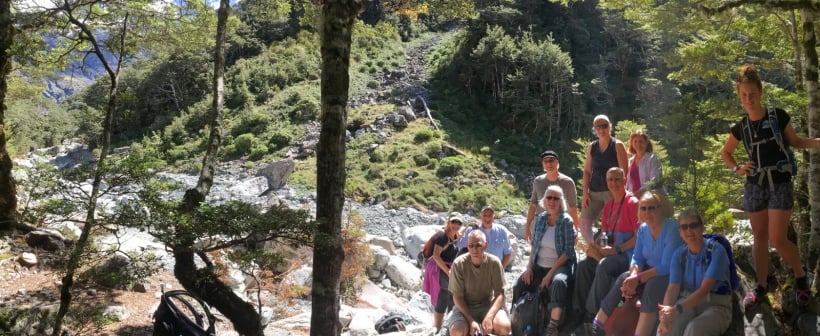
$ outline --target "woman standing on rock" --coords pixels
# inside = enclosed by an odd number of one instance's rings
[[[551,336],[558,336],[558,323],[568,302],[568,282],[576,257],[574,247],[574,243],[576,235],[571,217],[566,210],[567,206],[562,187],[553,184],[547,188],[545,195],[541,201],[543,207],[547,210],[539,215],[536,219],[534,236],[532,241],[530,260],[525,271],[518,280],[513,289],[513,302],[517,301],[524,291],[538,292],[541,296],[550,315],[546,335]]]
[[[432,238],[433,246],[432,254],[425,267],[423,288],[425,292],[431,295],[431,302],[434,307],[434,324],[437,334],[442,325],[444,313],[452,309],[454,304],[451,293],[448,291],[450,268],[458,253],[456,246],[462,226],[463,220],[458,216],[451,216],[447,222],[443,231],[436,232]]]
[[[805,272],[802,266],[797,248],[787,237],[789,221],[793,208],[793,186],[792,177],[796,172],[796,163],[790,147],[805,148],[820,148],[820,138],[806,138],[798,136],[790,122],[790,117],[784,110],[775,108],[765,108],[761,101],[763,91],[762,82],[755,67],[747,64],[742,67],[736,82],[737,92],[746,114],[739,122],[731,127],[729,136],[721,152],[721,158],[735,175],[746,177],[743,195],[743,206],[749,217],[754,238],[753,253],[757,284],[755,289],[748,292],[744,300],[744,306],[750,308],[766,300],[769,256],[769,241],[793,270],[797,289],[796,298],[798,305],[804,306],[810,304],[811,292]],[[742,142],[748,155],[748,162],[738,164],[733,155],[736,148]]]

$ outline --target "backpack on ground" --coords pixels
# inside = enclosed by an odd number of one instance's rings
[[[705,265],[708,266],[711,261],[712,254],[715,244],[721,244],[726,252],[729,262],[729,275],[730,273],[729,283],[731,292],[736,291],[740,285],[740,278],[737,272],[737,266],[734,258],[731,244],[725,236],[715,233],[703,234],[704,240],[704,247],[706,250],[706,258]],[[686,261],[686,256],[685,252],[682,256],[682,265],[685,265]]]
[[[160,303],[153,316],[154,321],[153,332],[153,336],[215,336],[215,318],[211,313],[208,306],[203,301],[187,292],[182,290],[172,290],[174,291],[163,292]],[[207,327],[205,324],[207,318]]]
[[[534,336],[543,334],[544,322],[546,317],[545,310],[541,302],[540,296],[538,292],[530,291],[525,292],[513,303],[511,313],[512,336]]]
[[[403,331],[407,328],[404,324],[404,316],[400,314],[396,313],[390,313],[383,316],[376,322],[374,327],[379,334],[381,334],[398,331]]]

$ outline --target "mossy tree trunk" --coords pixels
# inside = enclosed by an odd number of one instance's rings
[[[7,141],[5,131],[5,116],[6,108],[5,99],[7,91],[7,74],[11,71],[12,59],[9,51],[12,45],[15,31],[13,24],[10,6],[11,1],[0,1],[0,231],[9,231],[13,226],[16,220],[16,211],[17,201],[15,184],[11,174],[12,168],[12,162],[7,149]]]
[[[341,234],[342,212],[344,202],[345,166],[345,134],[346,112],[349,89],[349,70],[351,39],[354,20],[363,7],[362,0],[326,0],[322,8],[321,47],[322,62],[321,89],[322,112],[321,119],[321,131],[317,151],[317,219],[318,225],[314,243],[312,297],[311,336],[333,336],[340,335],[341,329],[338,316],[340,307],[339,295],[341,267],[344,259]]]
[[[803,26],[803,48],[805,60],[805,87],[808,97],[808,131],[810,137],[820,137],[820,83],[818,83],[818,57],[816,49],[817,41],[814,24],[815,12],[810,9],[805,9],[800,12]],[[817,182],[820,177],[820,150],[811,150],[808,155],[809,167],[808,181],[814,181],[808,184],[809,202],[811,207],[808,246],[806,250],[808,254],[805,259],[809,268],[814,268],[815,278],[820,277],[820,183]],[[820,290],[820,279],[815,279],[814,284],[816,288]]]
[[[263,330],[259,313],[253,306],[235,294],[229,286],[219,279],[211,262],[205,253],[195,253],[192,248],[196,237],[191,235],[179,238],[179,243],[173,247],[175,261],[174,274],[184,288],[224,314],[233,324],[236,331],[243,335],[252,336],[263,336]],[[207,147],[197,185],[193,188],[186,191],[180,209],[184,213],[193,213],[205,199],[212,186],[216,168],[218,151],[222,139],[224,106],[224,88],[225,42],[227,38],[227,24],[230,8],[229,0],[220,0],[214,56],[213,98],[208,117],[210,131]],[[206,267],[198,269],[194,260],[195,255],[205,261]]]

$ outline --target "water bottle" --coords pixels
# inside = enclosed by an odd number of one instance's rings
[[[606,232],[604,231],[601,236],[601,240],[600,242],[602,247],[604,247],[608,246],[609,240],[609,239]]]

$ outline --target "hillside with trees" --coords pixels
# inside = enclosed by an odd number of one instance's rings
[[[310,221],[304,212],[280,214],[300,224],[278,222],[276,230],[262,227],[270,209],[251,210],[237,203],[221,207],[202,204],[218,164],[236,160],[249,170],[288,157],[296,162],[290,183],[312,193],[325,178],[339,184],[341,194],[317,193],[318,202],[333,203],[333,211],[317,213],[319,218],[338,222],[341,210],[335,195],[359,202],[440,212],[470,212],[490,203],[515,214],[526,210],[532,177],[540,173],[538,153],[549,148],[561,154],[562,171],[579,181],[584,148],[592,138],[592,117],[604,113],[614,121],[616,137],[624,141],[634,129],[646,129],[664,160],[663,183],[677,209],[694,206],[704,213],[712,231],[731,233],[736,229],[729,208],[739,208],[743,181],[728,173],[718,154],[732,125],[743,115],[732,82],[741,64],[750,63],[761,68],[765,90],[764,103],[786,109],[799,135],[820,135],[816,13],[818,5],[813,2],[739,0],[686,2],[599,0],[567,1],[522,0],[342,2],[339,8],[303,0],[219,2],[222,17],[203,0],[173,2],[78,0],[39,6],[17,0],[0,9],[0,62],[4,75],[0,88],[0,228],[40,227],[50,218],[85,214],[85,239],[99,224],[116,223],[153,230],[180,256],[193,260],[194,237],[201,233],[235,235],[231,243],[249,243],[250,235],[218,221],[248,210],[252,215],[236,227],[265,232],[260,240],[285,237],[295,242],[310,242],[318,232],[334,237],[332,223]],[[18,213],[16,189],[11,158],[74,138],[92,148],[97,163],[59,176],[72,181],[94,180],[94,191],[81,203],[41,202],[37,212]],[[820,183],[820,151],[799,152],[792,233],[812,274],[820,275]],[[132,208],[97,219],[95,198],[112,175],[121,183],[140,183],[147,208],[170,213],[169,218],[140,219]],[[67,66],[93,59],[105,69],[95,82],[58,102],[42,95]],[[164,186],[151,178],[157,170],[200,175],[198,186],[180,201],[160,198]],[[349,49],[329,39],[340,31],[327,31],[327,18],[334,7],[338,15],[352,15]],[[418,96],[424,99],[437,128],[424,117],[384,128],[387,116],[408,109],[421,113]],[[342,69],[328,67],[329,44],[348,70],[347,76],[326,74]],[[79,249],[70,256],[69,270],[85,257]],[[330,139],[326,128],[330,118],[341,124]],[[401,83],[420,81],[424,90],[409,91]],[[250,310],[235,301],[215,304]],[[349,77],[343,87],[322,87]],[[71,286],[74,271],[68,271],[64,289]],[[334,91],[334,99],[323,95],[323,90]],[[332,257],[337,248],[321,250]],[[343,148],[342,155],[326,148]],[[422,75],[406,73],[416,67]]]

